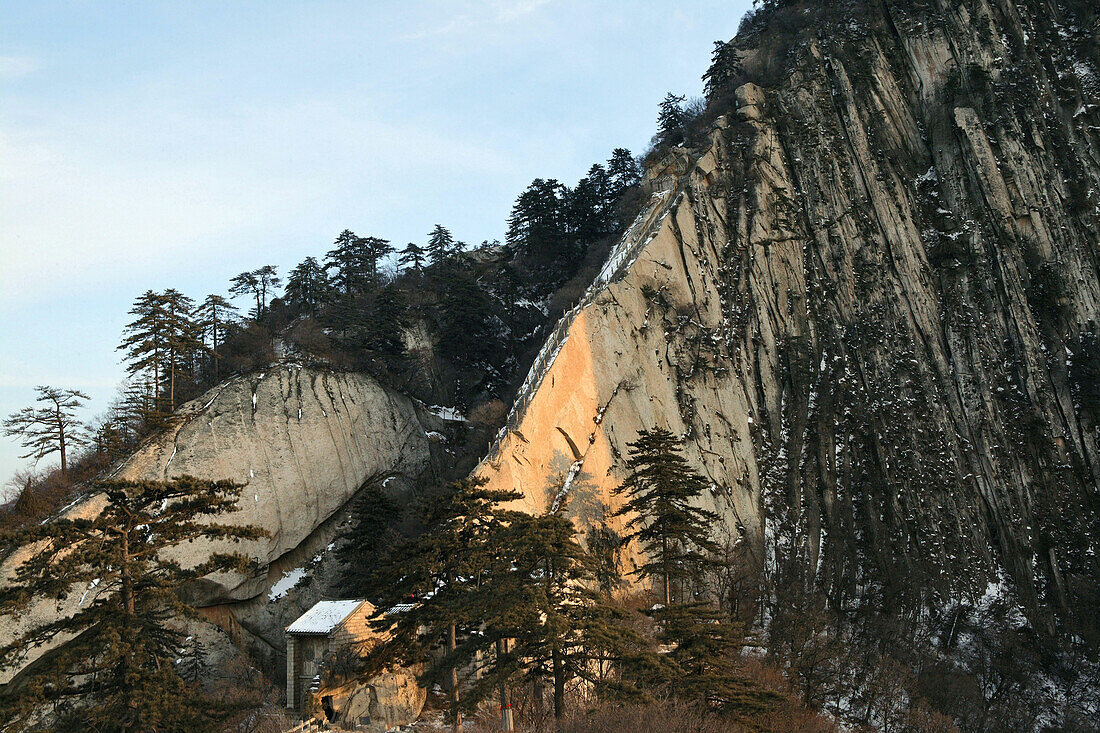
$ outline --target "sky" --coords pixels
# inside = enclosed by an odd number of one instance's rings
[[[6,0],[0,25],[0,416],[32,403],[36,384],[84,390],[90,398],[80,417],[90,419],[104,410],[127,374],[116,348],[132,302],[141,292],[174,287],[196,298],[226,291],[231,276],[271,263],[284,273],[307,256],[323,256],[340,230],[421,244],[437,222],[468,243],[501,238],[514,197],[536,176],[573,183],[617,146],[642,153],[655,129],[656,105],[667,91],[698,97],[714,40],[732,38],[751,0],[679,0],[675,3],[634,0],[456,0],[388,2],[161,2]],[[15,438],[0,437],[0,487],[27,462]]]

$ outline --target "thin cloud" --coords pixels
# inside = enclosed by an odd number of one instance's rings
[[[509,21],[532,13],[542,7],[549,4],[551,0],[499,0],[492,3],[498,21]]]
[[[405,35],[404,40],[412,40],[463,33],[487,25],[496,25],[509,23],[531,14],[540,8],[549,4],[552,0],[495,0],[486,7],[482,4],[467,5],[465,9],[457,13],[448,20],[440,25]]]
[[[39,62],[35,59],[29,56],[15,55],[6,55],[0,54],[0,78],[5,79],[13,79],[22,77],[30,74],[38,70],[40,66]]]

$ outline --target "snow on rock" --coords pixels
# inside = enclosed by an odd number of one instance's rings
[[[432,414],[445,420],[455,422],[466,422],[467,420],[456,407],[433,405],[427,408]]]
[[[295,568],[283,574],[281,578],[273,584],[268,593],[268,600],[274,601],[284,596],[303,578],[307,575],[306,568]]]

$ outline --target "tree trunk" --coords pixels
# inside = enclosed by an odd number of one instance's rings
[[[552,658],[554,678],[554,709],[555,719],[560,722],[564,716],[565,673],[564,662],[560,649],[555,647],[552,653]]]
[[[59,446],[60,458],[60,466],[61,474],[67,477],[66,446],[64,423],[61,413],[60,406],[58,406],[56,412],[58,427]]]
[[[506,679],[502,679],[500,683],[500,695],[502,731],[508,732],[514,730],[513,714]],[[502,639],[497,642],[497,647],[498,659],[507,652],[507,640]]]
[[[667,538],[662,536],[662,557],[664,569],[664,593],[665,599],[664,603],[666,608],[671,605],[670,578],[670,574],[668,560],[668,555]]]
[[[153,397],[153,409],[159,416],[159,404],[160,398],[159,394],[160,384],[160,363],[159,356],[160,350],[159,345],[154,348],[154,374]]]
[[[542,675],[535,678],[532,687],[532,693],[534,700],[534,705],[535,719],[538,724],[541,724],[544,714],[545,693]]]
[[[459,706],[458,671],[456,666],[452,666],[451,671],[451,692],[450,690],[452,712],[454,717],[454,721],[451,730],[457,733],[462,729],[462,718]],[[449,626],[448,650],[451,654],[457,649],[457,640],[456,625],[452,622]]]
[[[120,593],[123,603],[123,612],[125,619],[124,627],[131,634],[136,630],[135,617],[135,605],[132,572],[129,549],[129,527],[122,534],[121,562],[119,570],[121,586]],[[130,681],[133,658],[133,650],[129,650],[123,654],[121,661],[122,675],[121,674],[123,696],[127,701],[127,707],[131,710],[137,709],[138,705],[136,698],[130,692]]]

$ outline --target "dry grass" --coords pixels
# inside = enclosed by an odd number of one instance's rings
[[[39,522],[63,506],[74,490],[74,482],[67,479],[59,470],[54,469],[40,473],[25,471],[17,473],[10,484],[18,493],[13,500],[0,506],[0,531],[10,531]]]
[[[602,706],[569,714],[559,725],[552,720],[535,726],[517,724],[517,730],[539,733],[776,733],[835,733],[837,729],[834,724],[808,710],[793,708],[753,720],[751,725],[732,721],[707,712],[690,703],[668,700],[644,705]],[[498,722],[481,721],[468,729],[480,733],[491,733],[500,729]]]

